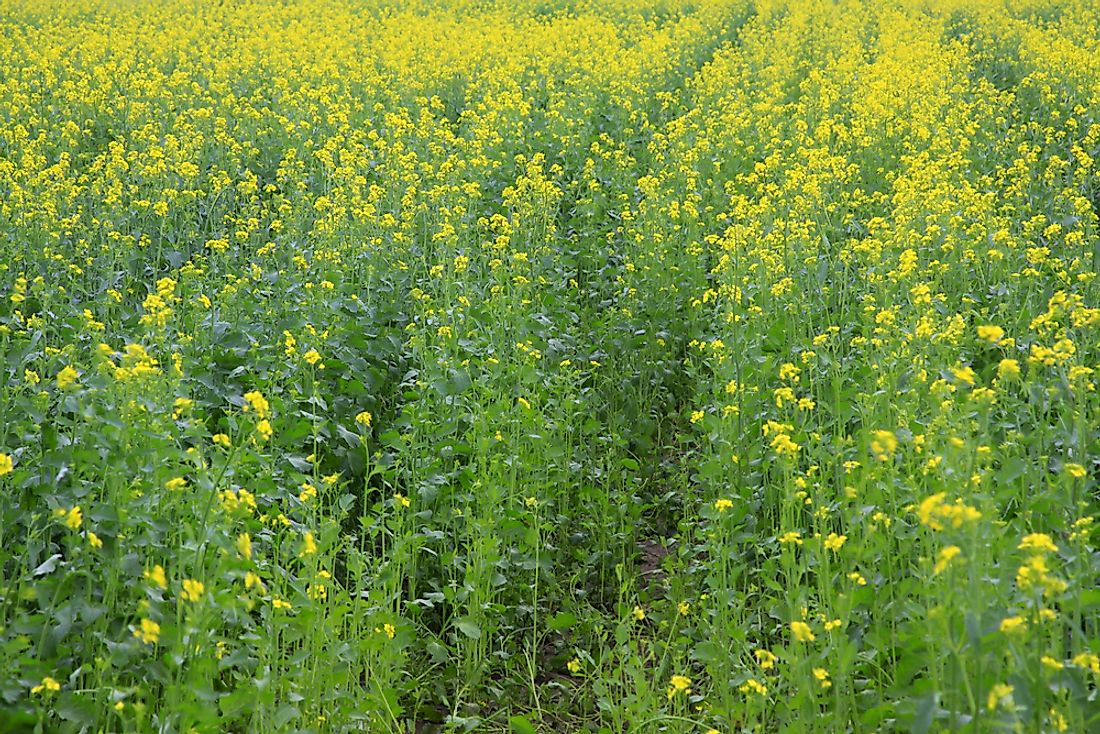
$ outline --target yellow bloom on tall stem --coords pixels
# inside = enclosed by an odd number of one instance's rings
[[[251,559],[252,555],[252,541],[249,533],[243,533],[236,539],[236,548],[241,556],[246,559]]]
[[[166,589],[168,585],[164,567],[158,564],[152,568],[143,572],[143,578],[161,589]]]
[[[60,511],[64,518],[64,524],[69,528],[73,530],[79,529],[82,523],[83,519],[82,511],[80,506],[75,506],[67,511]]]
[[[691,688],[692,682],[690,678],[686,676],[678,674],[671,676],[667,696],[670,699],[679,694],[687,695],[691,693]]]
[[[1040,553],[1054,553],[1058,551],[1058,547],[1054,544],[1049,535],[1042,533],[1033,533],[1024,537],[1018,547],[1021,550],[1027,550]]]
[[[76,382],[79,377],[79,373],[72,366],[67,366],[58,373],[56,379],[57,388],[61,390],[66,390]]]
[[[149,644],[156,644],[159,640],[161,629],[160,624],[148,619],[142,619],[140,623],[140,627],[134,631],[134,637],[144,643]]]
[[[263,441],[266,441],[270,440],[273,434],[273,428],[268,420],[265,419],[258,422],[255,429]]]
[[[186,601],[194,602],[198,602],[204,593],[205,587],[203,583],[194,579],[185,579],[182,583],[182,587],[181,598]]]
[[[246,402],[245,411],[253,410],[260,419],[268,418],[270,411],[270,407],[266,398],[258,391],[251,391],[243,395]]]
[[[61,687],[60,683],[55,679],[49,676],[42,678],[42,682],[31,689],[32,694],[47,694],[59,691]]]
[[[308,531],[303,535],[303,546],[299,554],[300,557],[303,557],[315,554],[318,549],[312,532]]]

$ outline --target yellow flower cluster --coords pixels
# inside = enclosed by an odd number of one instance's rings
[[[19,722],[125,731],[175,725],[200,731],[415,729],[417,712],[455,701],[449,726],[475,728],[474,710],[532,728],[501,701],[534,700],[547,721],[594,731],[658,725],[703,731],[832,731],[921,728],[912,702],[935,702],[935,722],[1024,731],[1088,731],[1100,672],[1100,633],[1088,615],[1100,566],[1095,548],[1100,415],[1100,203],[1100,5],[1094,0],[335,0],[124,3],[10,1],[0,13],[0,393],[0,513],[4,526],[0,685]],[[975,625],[999,644],[962,644]],[[233,685],[256,678],[258,696]]]

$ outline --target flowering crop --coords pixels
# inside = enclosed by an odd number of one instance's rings
[[[200,2],[0,1],[0,731],[247,732],[1087,732],[1100,728],[1100,557],[1096,545],[1100,459],[1100,178],[1100,6],[1091,0],[332,0]]]

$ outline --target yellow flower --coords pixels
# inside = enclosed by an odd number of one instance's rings
[[[265,397],[258,391],[251,391],[244,394],[244,398],[247,404],[244,409],[246,413],[251,408],[261,420],[269,416],[270,408],[269,404]]]
[[[169,490],[181,490],[187,486],[187,482],[185,478],[177,477],[167,481],[165,484],[165,488]]]
[[[239,535],[236,541],[236,547],[241,556],[246,559],[251,559],[252,555],[252,541],[249,533],[244,533]]]
[[[976,382],[976,374],[970,366],[953,367],[951,371],[957,381],[966,385],[973,386]]]
[[[778,540],[782,544],[789,544],[802,545],[803,541],[799,532],[795,531],[790,531],[780,536]]]
[[[772,440],[770,444],[772,448],[778,456],[794,456],[800,450],[801,446],[793,441],[787,433],[778,433]]]
[[[271,602],[273,607],[278,610],[288,610],[292,608],[292,605],[288,602],[277,597],[274,597]]]
[[[1033,533],[1024,537],[1018,547],[1021,550],[1028,550],[1039,553],[1045,553],[1049,552],[1053,553],[1058,551],[1057,547],[1052,541],[1049,535],[1042,533]]]
[[[58,389],[65,390],[74,384],[79,377],[79,373],[71,366],[67,366],[58,373],[56,378],[56,382]]]
[[[1014,616],[1003,619],[1000,625],[1000,631],[1006,634],[1013,634],[1017,632],[1023,632],[1026,628],[1026,622],[1021,616]]]
[[[791,631],[796,641],[803,642],[813,642],[816,638],[809,626],[804,622],[800,621],[796,621],[789,624]]]
[[[168,585],[164,568],[161,565],[157,564],[150,570],[143,571],[143,577],[148,581],[152,583],[161,589],[166,589]]]
[[[140,623],[140,627],[134,631],[134,637],[146,644],[156,644],[159,640],[160,633],[161,629],[159,624],[149,619],[142,619]]]
[[[231,441],[228,435],[224,433],[213,434],[212,441],[217,445],[227,449],[231,447]]]
[[[826,549],[838,552],[846,541],[846,535],[838,535],[835,533],[830,533],[824,543]]]
[[[205,590],[204,584],[194,579],[185,579],[182,583],[182,587],[181,598],[186,601],[197,602],[200,600]]]
[[[60,683],[52,677],[47,676],[43,678],[41,684],[34,686],[31,690],[32,694],[46,694],[59,691],[61,687]]]
[[[994,344],[998,343],[1004,336],[1004,331],[1001,327],[993,325],[979,325],[977,328],[977,334],[979,338]]]
[[[411,500],[405,496],[399,493],[395,493],[393,497],[395,502],[395,506],[403,508],[407,508],[411,506]]]
[[[74,506],[71,509],[64,513],[64,523],[69,529],[76,530],[81,526],[83,518],[80,506]]]
[[[273,430],[269,420],[263,419],[257,423],[256,428],[257,433],[259,434],[262,440],[266,441],[270,440],[273,434]]]
[[[1027,590],[1037,586],[1042,588],[1045,595],[1060,593],[1066,589],[1068,583],[1048,573],[1049,569],[1046,557],[1041,551],[1033,554],[1027,562],[1018,568],[1016,580],[1018,586],[1023,590]]]
[[[323,359],[320,353],[313,349],[311,349],[303,355],[303,358],[309,365],[314,366]]]
[[[4,453],[0,453],[0,476],[3,476],[12,473],[14,464],[10,455]]]
[[[1086,477],[1087,471],[1084,466],[1076,463],[1066,463],[1065,468],[1066,472],[1072,477],[1078,479]],[[0,474],[3,474],[2,465],[0,465]]]
[[[365,410],[358,413],[355,417],[355,422],[364,427],[370,427],[372,424],[372,414]]]
[[[872,435],[872,439],[870,445],[870,449],[877,459],[884,462],[890,459],[897,449],[898,443],[896,436],[892,431],[884,430],[877,430]]]
[[[939,575],[949,566],[953,559],[961,553],[961,549],[958,546],[953,545],[943,548],[939,553],[933,571],[933,575]]]
[[[754,656],[761,669],[766,670],[773,668],[778,661],[778,657],[768,650],[766,649],[758,649],[754,651]]]
[[[1071,662],[1078,667],[1091,670],[1095,674],[1100,675],[1100,657],[1092,653],[1081,653],[1072,658]]]
[[[946,523],[950,523],[951,527],[958,528],[968,522],[975,522],[982,517],[980,511],[963,503],[961,499],[952,504],[945,501],[947,493],[941,492],[932,495],[922,501],[916,509],[920,522],[931,529],[936,531],[944,529]]]
[[[813,676],[818,680],[822,689],[827,689],[832,685],[829,679],[829,674],[827,670],[823,668],[813,668]]]
[[[691,693],[691,679],[686,676],[680,675],[671,676],[667,695],[670,700],[676,695],[681,693],[686,695]]]
[[[1094,519],[1090,517],[1084,517],[1074,521],[1072,526],[1074,531],[1069,534],[1069,541],[1075,541],[1081,539],[1088,539]]]
[[[750,678],[738,688],[739,692],[746,694],[754,693],[763,696],[767,694],[768,690],[766,686],[765,686],[755,679]]]
[[[312,555],[316,553],[318,549],[312,532],[308,531],[304,534],[303,541],[303,547],[298,556],[301,557]]]
[[[570,673],[575,675],[580,673],[582,669],[582,664],[579,658],[574,657],[567,663],[567,667]]]
[[[639,606],[635,606],[632,611],[632,617],[637,621],[641,621],[646,618],[646,614],[644,610]]]
[[[91,547],[97,549],[102,547],[103,543],[101,539],[92,531],[87,531],[87,539]]]
[[[1046,667],[1052,670],[1060,670],[1064,668],[1064,663],[1055,659],[1049,655],[1041,656],[1040,662]]]
[[[1021,373],[1019,362],[1014,359],[1002,359],[998,366],[998,377],[1002,379],[1009,380],[1019,377]]]
[[[1000,683],[994,685],[989,692],[987,700],[987,709],[992,712],[997,708],[1001,701],[1013,693],[1014,687],[1010,685]]]
[[[730,499],[721,498],[715,501],[714,506],[715,510],[720,513],[724,513],[728,509],[732,508],[733,503]]]
[[[789,387],[781,387],[774,390],[773,394],[775,404],[777,408],[783,408],[786,403],[795,401],[796,397],[793,389]],[[698,411],[700,419],[703,417],[703,411]]]

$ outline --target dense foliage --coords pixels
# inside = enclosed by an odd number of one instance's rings
[[[0,0],[0,730],[68,732],[985,732],[1086,732],[1100,729],[1100,559],[1096,550],[1100,440],[1100,229],[1100,7],[1090,0],[409,0],[196,1]]]

